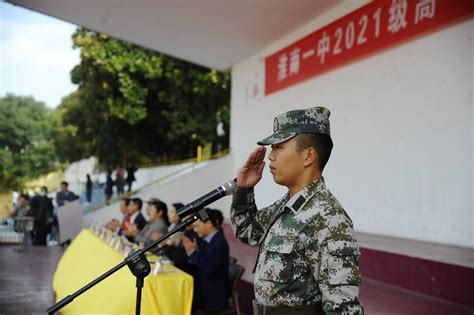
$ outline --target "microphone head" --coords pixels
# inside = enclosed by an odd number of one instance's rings
[[[224,182],[221,187],[222,187],[226,196],[229,195],[233,194],[237,189],[237,185],[235,181],[233,180],[229,180],[225,182]]]

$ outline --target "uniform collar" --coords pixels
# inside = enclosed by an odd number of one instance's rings
[[[309,199],[318,191],[320,191],[326,188],[324,179],[323,175],[311,183],[306,186],[298,192],[286,203],[285,207],[289,208],[292,212],[296,214],[298,210],[302,209]]]

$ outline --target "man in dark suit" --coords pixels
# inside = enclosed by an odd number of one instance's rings
[[[218,210],[210,209],[206,209],[209,218],[205,221],[196,221],[193,225],[195,231],[202,240],[199,246],[196,239],[192,240],[183,235],[183,243],[190,262],[195,265],[198,271],[195,281],[198,282],[197,291],[195,295],[199,302],[196,306],[206,311],[219,311],[227,308],[228,302],[228,289],[229,285],[228,280],[229,247],[221,227],[223,220],[223,214]]]
[[[47,196],[48,191],[46,186],[42,186],[40,192],[32,199],[31,204],[31,211],[34,218],[33,245],[46,246],[47,235],[49,231],[50,225],[53,221],[53,207],[52,200]]]
[[[140,198],[134,198],[130,200],[127,211],[130,216],[130,221],[125,223],[125,227],[122,231],[122,234],[126,236],[129,240],[129,241],[133,242],[135,235],[144,228],[147,222],[143,215],[142,215],[140,211],[142,207],[143,203]]]

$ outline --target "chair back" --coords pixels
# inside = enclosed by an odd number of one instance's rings
[[[224,310],[212,313],[214,315],[240,315],[240,311],[238,301],[237,285],[243,274],[245,270],[243,266],[233,263],[229,263],[229,291],[228,293],[230,302],[228,308]],[[208,313],[197,310],[195,315],[208,314]]]
[[[235,310],[238,304],[237,297],[237,286],[245,270],[245,269],[242,265],[236,264],[230,264],[229,267],[229,290],[230,288],[229,297],[231,298],[232,302],[232,306]]]

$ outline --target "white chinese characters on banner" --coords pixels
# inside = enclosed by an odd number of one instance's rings
[[[415,17],[415,24],[426,18],[432,19],[434,17],[435,13],[435,7],[436,1],[434,0],[421,0],[416,4]]]
[[[317,56],[320,58],[320,63],[322,63],[323,64],[325,60],[325,56],[330,50],[330,37],[324,32],[322,37],[318,42]]]
[[[289,75],[291,76],[296,75],[299,73],[300,65],[300,49],[296,47],[291,51],[290,56],[290,60]]]
[[[419,0],[415,1],[401,0],[391,0],[390,4],[386,9],[380,6],[375,8],[369,13],[363,14],[339,26],[333,31],[328,31],[323,29],[316,46],[312,48],[308,49],[295,45],[291,50],[281,54],[278,58],[278,62],[277,81],[280,82],[300,74],[306,60],[315,58],[320,66],[324,65],[328,63],[328,58],[334,57],[345,52],[352,51],[354,47],[366,45],[380,37],[385,31],[387,35],[393,35],[403,29],[407,28],[409,24],[407,20],[408,10],[414,10],[415,14],[413,25],[420,23],[423,19],[433,19],[435,16],[436,0]],[[382,17],[387,18],[387,29],[380,28],[383,24]],[[381,13],[387,11],[387,15]]]
[[[287,78],[288,69],[287,68],[287,64],[288,58],[286,54],[282,54],[279,58],[278,69],[278,74],[277,79],[278,81],[282,81]]]
[[[371,0],[365,5],[321,27],[302,38],[275,52],[265,58],[265,96],[324,73],[353,61],[368,57],[383,50],[415,38],[465,20],[472,19],[474,12],[474,0]]]
[[[389,32],[394,33],[398,32],[401,28],[405,28],[407,25],[406,17],[407,11],[407,5],[408,5],[406,0],[392,0],[392,3],[389,10],[390,18],[389,16],[388,30]]]
[[[314,49],[310,49],[306,51],[305,51],[302,56],[303,59],[306,59],[311,57],[315,54],[315,50]]]

